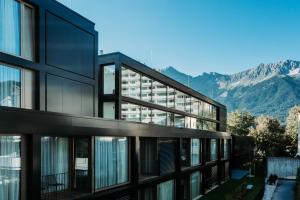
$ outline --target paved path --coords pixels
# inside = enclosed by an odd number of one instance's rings
[[[277,186],[277,187],[273,195],[273,200],[294,200],[294,195],[295,195],[294,191],[295,185],[295,180],[279,180]]]

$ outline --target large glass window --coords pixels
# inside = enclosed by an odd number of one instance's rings
[[[104,90],[104,94],[114,94],[115,92],[115,65],[106,65],[108,66],[104,66],[103,71],[103,82]]]
[[[0,136],[0,192],[0,199],[3,200],[19,200],[20,198],[20,186],[21,158],[21,137],[19,136]]]
[[[190,194],[191,198],[189,199],[194,200],[198,199],[201,194],[201,174],[198,170],[198,172],[195,172],[190,175]]]
[[[177,110],[184,111],[185,103],[185,97],[186,95],[182,92],[178,90],[176,90],[175,97],[175,107]]]
[[[152,101],[152,91],[151,93],[152,85],[152,79],[149,78],[145,76],[142,76],[141,81],[141,98],[143,101],[150,102]]]
[[[132,70],[125,68],[127,67],[122,67],[122,95],[125,96],[133,98],[140,99],[140,94],[141,94],[140,90],[141,84],[141,78],[140,74]]]
[[[128,121],[140,122],[140,106],[134,104],[128,103],[123,102],[121,106],[122,106],[122,112],[121,110],[122,119]]]
[[[163,84],[157,81],[153,81],[152,86],[152,102],[159,105],[164,106],[166,106],[167,100],[167,89],[166,85]]]
[[[193,97],[191,97],[191,113],[198,116],[199,114],[199,103],[198,99],[197,99]]]
[[[172,113],[167,113],[167,126],[174,126],[174,114]]]
[[[224,139],[224,147],[223,145],[224,151],[224,156],[223,154],[224,159],[229,159],[230,157],[230,140],[228,139]]]
[[[197,119],[192,117],[190,119],[190,128],[193,129],[197,129]]]
[[[185,138],[183,138],[181,142],[181,164],[183,168],[188,167],[190,167],[191,161],[191,139]]]
[[[141,177],[142,179],[146,177],[159,175],[158,170],[159,165],[158,160],[158,152],[157,139],[155,138],[140,138],[140,171]]]
[[[162,139],[160,140],[159,141],[159,150],[160,168],[160,175],[167,174],[175,171],[175,141],[173,140]]]
[[[175,114],[174,117],[174,123],[175,127],[184,128],[185,124],[185,117],[181,115],[177,114]]]
[[[70,177],[69,168],[69,139],[62,137],[42,137],[41,140],[41,190],[42,196],[48,194],[46,193],[55,192],[68,189],[69,185],[69,175]]]
[[[167,89],[167,107],[170,108],[175,108],[175,89],[173,88],[168,86]]]
[[[152,114],[151,113],[152,109],[147,107],[141,107],[141,122],[144,123],[151,123]]]
[[[0,51],[15,55],[20,56],[27,59],[32,60],[34,59],[34,21],[34,17],[33,8],[26,4],[22,2],[14,0],[0,0]]]
[[[115,102],[103,102],[103,118],[111,119],[115,119]],[[125,117],[125,114],[124,115]]]
[[[89,153],[89,144],[90,138],[88,137],[79,137],[77,138],[76,138],[74,143],[75,145],[75,182],[74,186],[77,191],[87,192],[89,188],[90,185],[89,180]]]
[[[190,113],[191,113],[191,96],[187,95],[185,95],[185,109],[184,107],[185,112]]]
[[[160,200],[173,200],[174,198],[174,180],[169,180],[171,181],[168,181],[161,183],[157,186],[157,199]]]
[[[30,109],[34,107],[34,76],[32,71],[27,70],[8,66],[4,65],[0,63],[0,106],[17,107],[28,108]]]
[[[215,139],[211,139],[210,142],[210,160],[213,161],[217,160],[217,140]]]
[[[95,188],[98,189],[113,185],[115,185],[123,183],[128,182],[128,139],[125,137],[95,137]]]
[[[191,117],[189,117],[185,116],[185,126],[183,127],[187,128],[191,128]]]
[[[200,140],[198,139],[191,139],[191,166],[199,165],[200,163],[200,161],[201,147]]]
[[[167,113],[164,111],[153,109],[152,112],[152,123],[160,125],[162,125],[166,126],[167,120]]]

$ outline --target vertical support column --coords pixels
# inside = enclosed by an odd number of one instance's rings
[[[120,61],[120,57],[118,55],[118,58],[116,62],[115,63],[116,74],[115,95],[116,99],[115,104],[115,119],[121,119],[121,103],[122,87],[121,83],[122,85],[121,69],[122,65]]]
[[[205,194],[206,183],[205,176],[206,156],[206,144],[207,140],[206,142],[207,139],[202,139],[202,161],[201,165],[203,166],[202,177],[202,186],[201,190],[202,194]]]
[[[175,182],[175,191],[176,198],[174,199],[181,199],[181,197],[184,191],[183,192],[183,187],[181,185],[181,178],[180,174],[181,170],[181,155],[182,143],[182,139],[181,137],[177,139],[175,151],[176,158],[175,163],[175,169],[177,173],[175,174],[177,174]]]
[[[131,137],[130,140],[130,156],[131,176],[131,184],[137,186],[139,181],[139,156],[140,158],[139,154],[140,148],[139,141],[139,137]]]
[[[26,180],[27,188],[27,199],[40,199],[41,197],[41,137],[37,135],[29,135],[31,136],[27,136],[27,150],[26,154],[27,160],[27,177],[30,177]]]
[[[217,150],[218,160],[217,165],[218,169],[217,173],[218,177],[218,183],[220,186],[222,179],[222,168],[221,155],[221,151],[222,153],[221,148],[221,139],[217,139]]]

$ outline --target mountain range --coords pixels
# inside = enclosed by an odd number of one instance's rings
[[[235,110],[244,110],[256,115],[270,115],[279,119],[284,124],[289,110],[289,109],[295,105],[300,105],[300,61],[288,60],[265,64],[262,63],[253,68],[237,73],[229,75],[225,74],[221,74],[214,72],[206,73],[196,76],[190,76],[177,70],[173,67],[168,67],[160,70],[160,72],[190,87],[199,92],[216,100],[227,106],[228,112],[231,112]]]

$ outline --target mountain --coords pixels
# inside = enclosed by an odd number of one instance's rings
[[[262,115],[260,114],[270,115],[279,118],[281,122],[285,122],[286,117],[289,109],[295,105],[300,105],[300,61],[286,60],[275,63],[261,64],[256,67],[234,74],[229,75],[212,72],[193,77],[178,71],[173,67],[168,67],[159,71],[163,72],[162,73],[190,87],[197,91],[218,101],[226,105],[229,112],[239,109],[248,111],[256,115]]]

